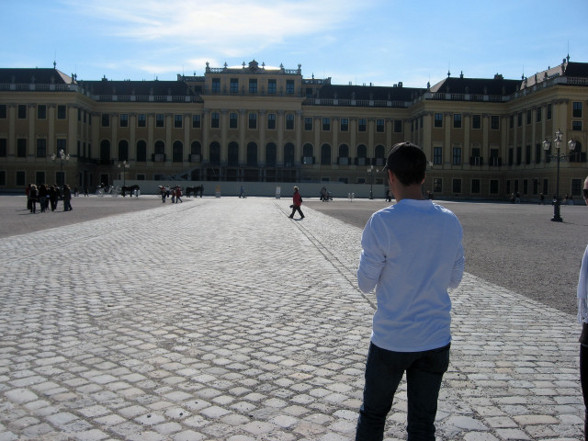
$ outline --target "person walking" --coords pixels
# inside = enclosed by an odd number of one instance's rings
[[[302,203],[302,198],[299,192],[299,190],[298,186],[294,186],[293,200],[293,204],[291,205],[292,211],[291,215],[289,216],[292,220],[296,211],[300,214],[300,219],[304,219],[304,215],[302,212],[300,207]]]
[[[66,183],[63,187],[63,199],[64,211],[70,211],[72,210],[71,201],[72,196],[71,189]]]
[[[447,289],[456,288],[462,280],[464,268],[463,232],[459,220],[452,212],[424,197],[422,191],[427,161],[421,148],[407,141],[393,146],[384,168],[397,203],[373,214],[364,228],[361,241],[362,249],[357,273],[358,285],[362,292],[369,293],[375,288],[377,308],[373,318],[373,326],[365,371],[365,385],[356,430],[356,441],[368,441],[382,440],[387,415],[390,410],[397,388],[405,372],[407,384],[407,424],[408,440],[435,440],[435,420],[439,392],[443,375],[448,368],[451,337],[450,328],[451,301]]]
[[[587,245],[582,259],[577,289],[578,307],[578,321],[582,326],[581,335],[579,339],[580,345],[580,378],[581,386],[585,408],[584,423],[584,437],[588,441],[588,247]],[[583,198],[588,206],[588,177],[584,180],[583,191]]]

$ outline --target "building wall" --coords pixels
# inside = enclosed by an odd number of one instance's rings
[[[67,183],[71,186],[95,188],[99,184],[111,184],[122,177],[131,180],[189,181],[346,183],[350,185],[385,186],[385,177],[378,172],[390,147],[397,142],[407,140],[420,144],[431,162],[424,188],[439,197],[454,198],[504,199],[515,191],[532,200],[542,192],[549,196],[556,191],[556,160],[547,158],[542,143],[559,129],[564,133],[561,153],[567,153],[567,142],[573,138],[580,152],[560,162],[560,193],[579,195],[578,182],[588,174],[586,163],[588,86],[553,85],[526,89],[504,101],[434,96],[426,93],[406,106],[356,105],[336,99],[307,99],[319,89],[310,80],[307,88],[298,69],[290,71],[254,68],[241,74],[231,69],[207,69],[199,98],[163,95],[133,100],[114,95],[108,97],[91,95],[76,87],[65,90],[24,90],[0,84],[0,105],[6,110],[0,119],[0,172],[0,191],[21,191],[29,183]],[[269,93],[267,79],[276,79],[276,93]],[[256,80],[258,89],[255,93],[248,91],[249,80]],[[265,158],[275,145],[275,164]],[[69,155],[68,159],[53,157],[61,148]],[[237,93],[230,87],[233,78],[239,78]],[[145,146],[144,158],[138,152],[138,143]],[[250,115],[256,115],[255,127],[250,127]],[[236,115],[237,127],[229,126]],[[461,122],[460,127],[455,126],[456,114]]]

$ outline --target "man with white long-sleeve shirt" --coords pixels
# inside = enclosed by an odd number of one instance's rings
[[[376,288],[377,308],[373,318],[373,328],[366,366],[364,395],[357,426],[356,440],[382,440],[386,418],[399,383],[406,371],[408,408],[407,429],[409,441],[435,440],[435,428],[434,424],[441,381],[449,363],[451,304],[448,289],[457,287],[462,279],[464,264],[461,223],[452,212],[423,197],[422,190],[427,162],[424,152],[414,144],[404,142],[394,145],[388,157],[385,168],[396,204],[374,213],[367,223],[362,236],[362,251],[357,275],[359,288],[366,294]]]

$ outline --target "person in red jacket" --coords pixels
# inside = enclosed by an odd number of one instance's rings
[[[301,215],[300,219],[302,219],[305,217],[300,208],[300,207],[302,203],[302,199],[299,192],[299,188],[296,186],[294,186],[293,203],[291,206],[292,210],[292,214],[288,217],[292,219],[296,211]]]

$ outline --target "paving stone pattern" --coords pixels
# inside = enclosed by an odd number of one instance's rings
[[[374,306],[374,295],[363,295],[356,287],[355,274],[360,248],[361,230],[307,208],[304,221],[287,219],[289,199],[208,198],[46,230],[0,239],[0,440],[162,440],[183,441],[314,440],[333,441],[353,439]],[[467,274],[462,284],[454,293],[452,361],[441,391],[437,424],[439,440],[491,441],[500,440],[581,440],[584,411],[578,378],[578,328],[575,318]],[[385,440],[406,440],[406,387],[402,384],[388,419]]]

